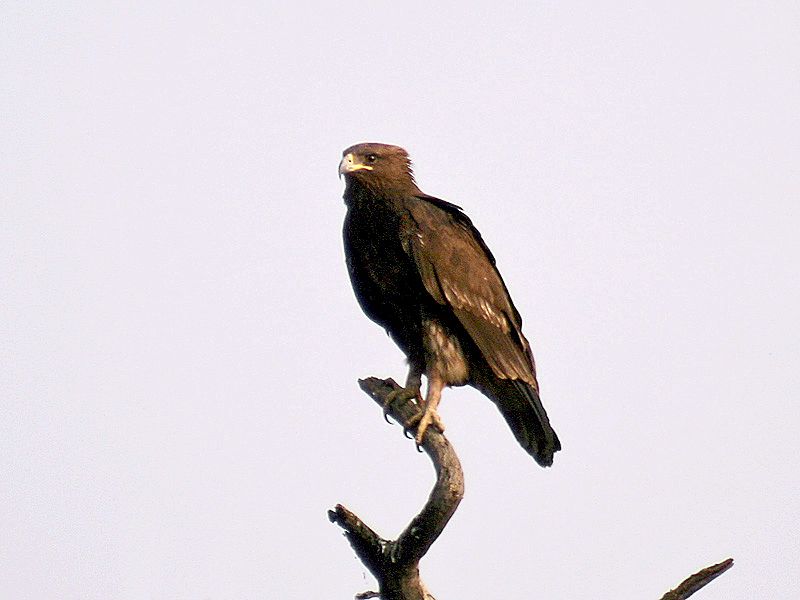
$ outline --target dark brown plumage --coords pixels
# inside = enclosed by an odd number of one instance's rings
[[[339,170],[346,184],[344,199],[348,209],[344,225],[344,244],[349,274],[357,298],[366,315],[386,329],[408,358],[409,370],[406,392],[419,398],[425,412],[418,426],[418,442],[429,424],[443,428],[436,411],[444,386],[473,385],[495,402],[523,448],[542,466],[552,465],[553,455],[561,447],[540,400],[534,362],[530,347],[521,330],[521,320],[490,252],[476,228],[458,206],[423,193],[415,183],[407,153],[401,147],[367,142],[345,149]],[[429,380],[425,400],[420,399],[421,375]]]

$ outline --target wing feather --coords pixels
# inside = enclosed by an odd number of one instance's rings
[[[503,379],[520,379],[536,387],[535,369],[528,344],[521,332],[521,319],[512,302],[502,278],[495,266],[494,259],[473,224],[456,206],[434,198],[421,197],[408,204],[409,221],[405,229],[403,246],[414,261],[426,290],[437,303],[450,306],[454,314],[481,352],[494,373]]]

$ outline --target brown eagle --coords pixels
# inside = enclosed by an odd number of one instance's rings
[[[521,318],[496,267],[494,257],[469,218],[456,205],[423,193],[416,184],[407,152],[400,147],[376,143],[362,143],[345,149],[338,171],[345,180],[344,200],[347,208],[343,232],[347,266],[356,297],[367,316],[383,327],[407,356],[409,372],[403,392],[420,403],[424,411],[417,427],[417,442],[421,444],[426,428],[431,424],[443,431],[443,425],[436,411],[444,386],[471,385],[490,398],[499,408],[522,447],[542,466],[550,466],[561,445],[539,397],[535,366],[530,347],[521,330]],[[427,377],[427,392],[423,402],[420,392],[422,374]]]

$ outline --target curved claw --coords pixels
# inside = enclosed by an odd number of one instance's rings
[[[383,404],[383,415],[385,420],[390,423],[388,416],[390,406],[398,399],[408,400],[412,400],[419,397],[419,390],[414,388],[398,388],[388,393]]]
[[[419,411],[413,416],[404,423],[403,427],[406,434],[410,432],[411,428],[417,426],[420,422],[423,415],[423,411]]]
[[[419,389],[406,387],[405,388],[399,388],[387,394],[386,399],[383,404],[383,415],[385,420],[389,423],[391,423],[388,417],[391,404],[399,399],[408,400],[420,399]],[[421,415],[417,415],[416,417],[403,424],[403,435],[409,439],[414,439],[410,432],[410,428],[420,421]]]

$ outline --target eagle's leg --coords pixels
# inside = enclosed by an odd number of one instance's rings
[[[428,387],[425,401],[423,405],[424,411],[417,426],[417,434],[415,440],[419,446],[422,442],[427,429],[431,424],[442,433],[444,430],[444,425],[436,410],[440,401],[442,391],[445,386],[444,379],[439,376],[432,374],[428,374]]]
[[[407,377],[405,387],[397,389],[387,394],[386,399],[383,405],[384,418],[388,421],[387,414],[392,403],[399,399],[408,400],[416,400],[418,405],[422,405],[421,386],[421,369],[411,366]]]

